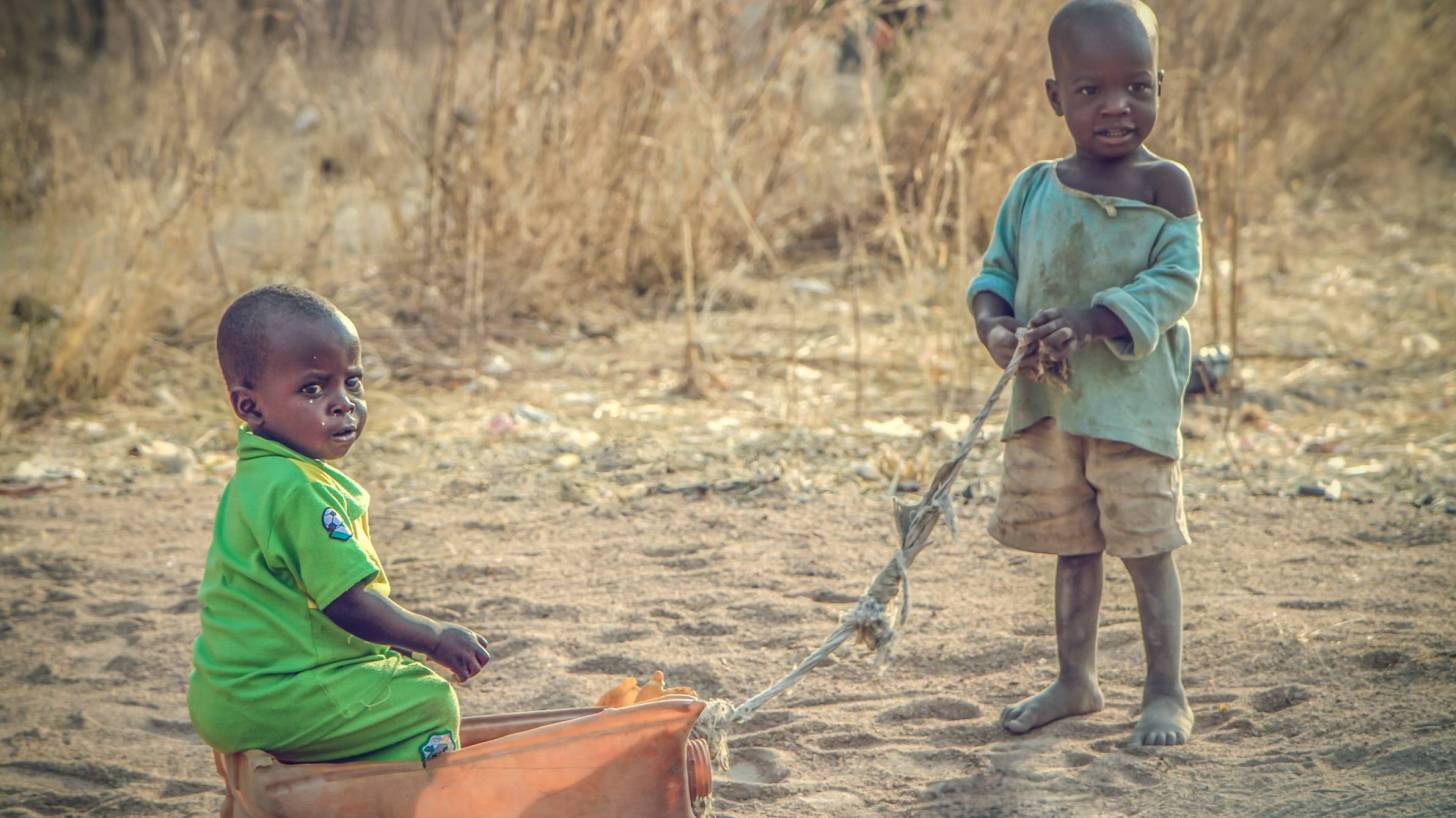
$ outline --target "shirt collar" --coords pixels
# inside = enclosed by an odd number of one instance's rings
[[[280,456],[317,464],[322,462],[296,451],[284,444],[264,437],[256,433],[246,424],[241,424],[238,431],[237,453],[239,461],[271,456]]]

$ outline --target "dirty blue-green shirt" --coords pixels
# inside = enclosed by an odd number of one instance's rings
[[[1015,319],[1023,323],[1044,308],[1105,306],[1127,326],[1130,338],[1091,345],[1072,354],[1068,386],[1045,385],[1017,377],[1003,437],[1009,437],[1049,416],[1067,433],[1124,442],[1170,458],[1180,457],[1182,398],[1190,374],[1191,344],[1186,315],[1196,301],[1201,263],[1200,216],[1177,217],[1156,205],[1119,197],[1096,195],[1068,187],[1057,176],[1055,161],[1041,161],[1020,172],[1004,200],[980,272],[969,285],[968,301],[981,291],[991,291],[1013,305]]]

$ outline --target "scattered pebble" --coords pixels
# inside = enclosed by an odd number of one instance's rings
[[[501,355],[495,355],[486,365],[483,369],[484,374],[498,378],[509,374],[513,369],[512,365]]]
[[[552,467],[560,471],[568,471],[576,468],[580,466],[582,462],[581,457],[574,453],[569,452],[559,455],[552,463]]]

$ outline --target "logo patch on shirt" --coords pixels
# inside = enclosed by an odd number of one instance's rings
[[[343,519],[333,508],[326,508],[322,515],[322,525],[332,539],[346,541],[351,539],[352,535],[345,524]]]
[[[418,748],[423,764],[434,758],[456,749],[454,738],[450,732],[446,731],[432,735]]]

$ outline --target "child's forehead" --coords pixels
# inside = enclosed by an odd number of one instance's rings
[[[326,361],[351,361],[359,359],[360,341],[353,324],[346,316],[339,314],[328,318],[280,320],[271,323],[268,335],[267,368],[317,365]]]
[[[1150,36],[1134,16],[1130,22],[1120,21],[1071,27],[1059,37],[1052,41],[1052,63],[1058,74],[1096,65],[1117,64],[1152,68],[1156,60],[1155,47]]]
[[[1101,3],[1086,7],[1055,21],[1048,37],[1054,69],[1061,73],[1062,69],[1092,63],[1127,63],[1152,65],[1156,60],[1156,34],[1134,9],[1120,4]]]

